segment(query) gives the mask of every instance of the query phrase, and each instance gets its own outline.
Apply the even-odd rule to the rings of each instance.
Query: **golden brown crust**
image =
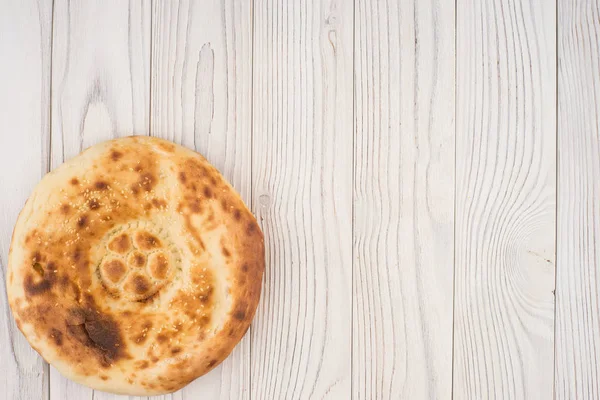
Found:
[[[145,137],[130,137],[97,144],[44,177],[24,206],[16,224],[10,249],[7,285],[9,301],[18,326],[35,349],[67,377],[97,389],[123,394],[150,395],[174,391],[218,365],[241,339],[252,320],[259,300],[264,263],[263,237],[255,219],[238,195],[216,170],[199,154],[161,139]]]

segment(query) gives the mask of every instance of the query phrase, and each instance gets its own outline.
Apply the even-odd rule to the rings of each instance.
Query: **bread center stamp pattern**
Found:
[[[108,233],[105,239],[100,242],[105,248],[101,250],[102,257],[97,266],[96,272],[102,285],[113,297],[126,299],[132,301],[145,301],[154,296],[174,279],[181,267],[181,258],[179,250],[169,239],[165,230],[159,229],[149,222],[139,222],[120,227]]]

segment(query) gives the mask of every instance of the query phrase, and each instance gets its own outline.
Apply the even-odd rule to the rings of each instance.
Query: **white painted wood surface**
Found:
[[[271,0],[256,0],[254,5],[253,144],[252,160],[253,208],[264,230],[267,267],[262,298],[252,331],[251,399],[351,398],[351,363],[352,193],[352,39],[353,3],[348,0],[286,2]]]
[[[456,177],[454,331],[454,364],[453,393],[456,399],[552,399],[553,389],[556,175],[556,38],[555,8],[542,1],[517,0],[506,2],[487,0],[461,0],[457,2],[456,117]]]
[[[450,399],[452,394],[452,328],[454,185],[454,2],[433,0],[415,2],[393,1],[385,3],[361,0],[356,2],[355,45],[355,172],[354,181],[353,376],[353,394],[355,399]]]
[[[98,141],[134,133],[161,136],[200,151],[225,174],[255,212],[265,233],[267,265],[262,299],[252,328],[228,360],[212,372],[164,399],[597,399],[600,395],[600,287],[598,230],[600,155],[600,0],[471,0],[381,1],[369,0],[251,1],[234,0],[128,1],[6,0],[0,3],[0,266],[2,270],[0,309],[0,399],[118,399],[70,382],[41,360],[15,327],[6,300],[4,277],[12,227],[30,190],[47,171]]]
[[[598,1],[586,0],[558,0],[559,25],[558,36],[558,180],[557,237],[559,245],[557,251],[556,314],[556,338],[555,387],[556,399],[600,399],[600,248],[600,120],[600,5]]]

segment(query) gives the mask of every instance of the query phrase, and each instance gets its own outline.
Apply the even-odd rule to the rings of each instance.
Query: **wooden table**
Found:
[[[0,328],[0,399],[114,399],[64,379],[31,349],[14,324],[6,301],[4,275],[13,224],[30,191],[44,174],[96,142],[133,133],[164,137],[200,151],[225,174],[252,208],[265,232],[267,265],[262,300],[250,331],[228,360],[211,373],[165,399],[600,399],[600,148],[600,0],[377,0],[271,1],[267,0],[127,1],[3,0],[0,4],[0,258],[2,285]]]

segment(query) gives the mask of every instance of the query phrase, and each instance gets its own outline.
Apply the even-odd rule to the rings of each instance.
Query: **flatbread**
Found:
[[[238,195],[215,168],[199,154],[165,140],[137,136],[108,141],[89,148],[44,177],[25,204],[16,224],[10,249],[7,276],[8,299],[17,325],[35,350],[66,377],[95,389],[121,394],[152,395],[175,391],[212,369],[225,359],[247,331],[259,301],[264,263],[263,235],[255,219]]]

